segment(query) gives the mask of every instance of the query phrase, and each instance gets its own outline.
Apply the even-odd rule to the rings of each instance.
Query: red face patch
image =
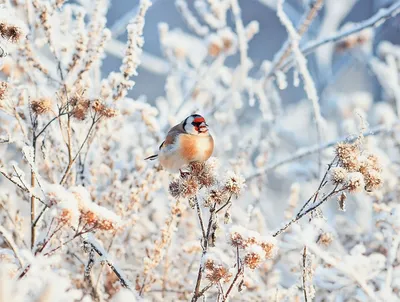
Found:
[[[197,117],[194,119],[194,123],[200,123],[205,122],[205,119],[202,117]]]

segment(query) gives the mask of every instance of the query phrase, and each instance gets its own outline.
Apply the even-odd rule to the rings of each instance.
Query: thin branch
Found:
[[[338,32],[327,37],[308,42],[305,46],[301,48],[302,53],[307,56],[316,50],[316,49],[325,44],[339,41],[347,37],[363,30],[370,27],[376,27],[382,25],[384,22],[400,13],[400,1],[396,1],[389,7],[380,9],[378,12],[368,19],[353,26],[349,29],[343,29]],[[290,58],[282,65],[281,70],[285,71],[289,70],[294,64],[293,58]]]
[[[308,247],[304,246],[303,253],[303,257],[302,266],[303,264],[302,272],[302,276],[303,290],[305,302],[308,302],[308,296],[306,284],[307,265],[307,248]]]
[[[310,147],[300,149],[290,156],[274,163],[269,164],[264,168],[253,174],[246,177],[246,181],[248,182],[259,176],[263,175],[268,172],[288,163],[295,161],[320,151],[334,146],[340,142],[345,141],[350,143],[355,141],[358,137],[358,136],[350,138],[344,137],[319,145],[317,144]],[[380,134],[385,134],[385,135],[393,133],[399,125],[400,123],[398,120],[390,126],[380,125],[369,130],[363,133],[363,137],[374,136]]]
[[[62,116],[70,113],[68,112],[61,112],[63,113],[58,113],[60,114],[56,116],[47,123],[38,133],[35,137],[38,138],[41,134],[45,133],[44,132],[51,123],[58,119]]]
[[[99,247],[93,240],[88,238],[87,236],[84,240],[84,244],[89,244],[94,251],[101,257],[103,258],[103,260],[110,268],[118,278],[122,286],[126,288],[130,289],[130,285],[128,280],[127,279],[123,274],[107,257],[106,252]]]
[[[80,146],[75,156],[69,162],[66,170],[60,181],[61,186],[66,181],[67,177],[69,174],[72,167],[80,153],[90,136],[94,126],[99,121],[101,117],[100,117],[96,119],[96,116],[94,116],[92,120],[92,123],[84,140]]]
[[[2,235],[3,239],[13,252],[15,256],[19,263],[20,267],[20,268],[24,267],[24,263],[21,256],[20,255],[19,250],[17,246],[12,238],[11,234],[2,226],[0,224],[0,235]]]
[[[207,240],[202,217],[202,213],[200,208],[197,196],[195,196],[195,203],[198,217],[201,228],[203,239],[203,241]]]
[[[275,237],[286,231],[291,225],[299,220],[306,215],[314,210],[320,206],[330,198],[334,195],[343,191],[347,188],[344,187],[337,190],[337,184],[334,189],[321,200],[319,202],[314,204],[302,212],[300,212],[293,218],[289,221],[282,227],[271,236]]]
[[[316,0],[313,4],[309,11],[304,16],[302,21],[298,27],[297,31],[300,37],[302,37],[309,27],[319,11],[323,5],[323,0]],[[266,79],[270,78],[282,64],[289,56],[292,48],[289,40],[287,40],[282,47],[277,56],[272,63],[272,66],[266,77]]]

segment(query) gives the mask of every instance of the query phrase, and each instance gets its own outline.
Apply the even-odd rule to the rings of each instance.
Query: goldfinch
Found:
[[[194,114],[189,116],[179,124],[171,128],[168,133],[164,142],[160,145],[158,154],[145,158],[152,160],[159,158],[160,163],[163,168],[171,172],[181,171],[182,168],[192,162],[203,162],[208,160],[213,153],[214,145],[214,141],[208,130],[208,126],[205,120],[201,115]]]

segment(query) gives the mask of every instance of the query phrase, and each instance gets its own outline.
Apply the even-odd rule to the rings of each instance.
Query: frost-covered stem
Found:
[[[111,241],[110,242],[107,248],[107,253],[109,253],[112,246],[114,242],[115,237],[117,232],[117,230],[115,230],[112,235]],[[104,266],[102,266],[98,274],[98,275],[95,287],[96,289],[97,291],[100,283],[100,281],[101,275],[103,271]]]
[[[48,237],[40,248],[35,251],[35,255],[39,254],[39,253],[43,252],[43,251],[47,245],[49,243],[56,233],[57,233],[66,225],[64,224],[57,224],[56,228],[55,229],[51,235],[49,236]],[[48,253],[46,253],[45,256],[46,256],[52,253],[50,252]],[[69,241],[66,242],[62,244],[63,245],[69,242]],[[55,249],[51,251],[54,251],[58,249],[58,248]],[[51,226],[50,224],[49,231],[50,231]]]
[[[241,76],[242,84],[244,84],[245,80],[247,77],[247,55],[248,45],[245,30],[241,16],[241,12],[240,7],[238,3],[238,0],[231,0],[232,13],[233,13],[236,30],[237,36],[238,36],[239,48],[241,67]]]
[[[318,48],[328,43],[336,42],[365,29],[371,27],[377,27],[383,24],[387,20],[395,16],[400,13],[400,1],[395,1],[390,7],[381,9],[374,15],[368,19],[355,25],[350,28],[343,29],[338,32],[326,37],[312,41],[308,42],[301,50],[305,55],[308,55],[315,51]],[[290,58],[283,64],[281,70],[285,71],[289,70],[294,64],[293,58]]]
[[[93,129],[95,125],[100,119],[102,117],[100,117],[96,119],[96,116],[94,116],[92,120],[92,123],[88,131],[84,140],[80,146],[76,154],[69,162],[65,172],[60,181],[60,185],[63,185],[67,178],[70,172],[72,167],[83,148],[90,136]]]
[[[287,31],[291,41],[291,45],[294,58],[299,72],[303,79],[304,85],[304,89],[308,97],[312,103],[317,135],[318,143],[319,145],[321,142],[321,126],[323,119],[320,110],[319,101],[317,91],[315,84],[307,67],[307,62],[302,52],[301,52],[299,44],[300,40],[300,36],[297,32],[292,23],[288,17],[283,10],[283,6],[284,0],[279,0],[277,4],[277,15],[281,22],[285,27]],[[321,157],[321,153],[319,150],[318,155],[319,172],[321,173],[322,161]]]
[[[208,239],[209,239],[213,221],[214,221],[216,203],[214,203],[210,208],[210,215],[207,228],[207,231],[205,235],[203,233],[202,244],[202,250],[203,248],[201,259],[201,263],[200,263],[197,277],[195,289],[194,294],[191,301],[193,302],[197,301],[199,297],[203,295],[205,291],[200,291],[203,269],[203,260],[207,253],[209,244]]]
[[[232,195],[231,193],[226,203],[216,210],[215,213],[216,214],[223,210],[224,208],[230,204],[232,196]]]
[[[306,32],[319,11],[323,5],[323,0],[316,0],[312,6],[304,17],[297,31],[300,37]],[[266,77],[266,80],[270,78],[284,62],[290,55],[291,49],[290,40],[287,40],[272,63],[272,66]]]
[[[246,177],[246,182],[250,181],[257,177],[288,163],[298,160],[310,155],[321,151],[334,146],[340,142],[346,141],[351,143],[357,140],[359,136],[348,139],[348,137],[342,137],[323,144],[316,144],[307,148],[300,149],[292,155],[288,157],[270,164],[265,167],[257,172]],[[390,134],[399,129],[395,129],[400,125],[400,121],[395,121],[391,126],[384,125],[380,125],[370,129],[362,134],[364,137],[373,136],[380,134]]]
[[[308,296],[306,284],[306,276],[307,266],[306,262],[307,258],[307,248],[308,247],[304,246],[303,251],[303,256],[302,263],[303,267],[302,270],[302,280],[303,290],[305,302],[308,302]]]
[[[204,226],[202,215],[201,209],[199,204],[197,196],[195,196],[195,203],[198,217],[202,233],[203,239],[204,240],[206,240],[206,235],[205,231]]]
[[[48,207],[46,204],[45,204],[38,216],[36,218],[34,222],[33,223],[33,227],[35,227],[42,216]]]
[[[223,298],[223,301],[226,301],[234,286],[238,280],[240,276],[244,273],[244,267],[245,266],[241,265],[239,252],[239,248],[237,246],[236,250],[237,266],[237,272],[225,295]]]
[[[35,195],[26,187],[24,183],[20,180],[22,184],[21,186],[21,184],[17,182],[8,175],[3,171],[0,170],[0,174],[1,174],[7,179],[14,184],[20,189],[28,194],[32,194],[29,196],[33,196],[43,204],[46,205],[46,203],[39,197]],[[17,173],[17,177],[19,176],[19,179],[20,177]]]
[[[327,182],[326,179],[330,170],[336,159],[336,156],[330,164],[329,164],[327,169],[321,181],[317,190],[304,204],[299,211],[297,215],[299,216],[313,198],[313,203],[315,203],[318,197],[320,190],[325,186]]]
[[[343,187],[337,190],[338,185],[336,185],[333,190],[317,203],[315,203],[311,206],[302,212],[301,211],[281,228],[271,236],[275,237],[286,231],[291,225],[299,220],[304,216],[306,215],[320,206],[334,195],[343,191],[346,190],[346,187]]]
[[[118,278],[122,286],[126,288],[130,289],[128,281],[126,280],[122,273],[123,272],[120,272],[118,268],[116,268],[114,264],[110,262],[103,251],[98,248],[94,243],[87,239],[85,239],[84,242],[84,244],[89,244],[94,251],[101,257],[103,257],[105,262],[106,262],[109,267],[114,273]]]
[[[37,138],[42,134],[44,133],[44,132],[51,123],[58,119],[62,116],[68,114],[68,112],[61,111],[58,115],[51,119],[36,135],[36,139]]]
[[[4,227],[0,225],[0,234],[5,242],[13,252],[15,256],[19,263],[21,269],[24,266],[23,261],[19,253],[19,250],[13,239],[11,235]]]
[[[369,301],[380,301],[373,291],[366,282],[352,267],[348,267],[344,262],[339,261],[324,251],[314,243],[312,243],[307,246],[314,254],[320,257],[323,261],[332,266],[346,275],[353,279],[367,295],[369,297]]]
[[[84,278],[87,282],[89,278],[90,280],[90,277],[91,271],[95,262],[95,261],[94,257],[95,253],[93,248],[91,248],[89,252],[89,256],[88,261],[85,267],[84,274]]]
[[[31,249],[33,250],[36,238],[36,224],[34,223],[36,219],[35,216],[36,216],[35,211],[35,197],[33,194],[30,198],[30,209],[31,225],[30,223],[31,229]],[[33,157],[33,162],[35,162],[36,152],[36,141],[37,143],[36,130],[37,125],[36,121],[33,121],[33,132],[32,137]],[[33,169],[33,167],[31,167],[31,188],[32,190],[35,186],[35,173]]]
[[[385,280],[385,284],[383,292],[391,293],[393,274],[393,266],[395,259],[396,261],[397,252],[399,247],[400,241],[400,235],[394,235],[396,236],[391,236],[390,240],[391,240],[390,248],[388,252],[387,263],[387,271]]]
[[[18,125],[21,130],[21,131],[26,139],[28,138],[28,136],[24,127],[22,124],[21,118],[20,117],[16,109],[16,107],[14,107],[13,112],[15,118],[16,118]]]

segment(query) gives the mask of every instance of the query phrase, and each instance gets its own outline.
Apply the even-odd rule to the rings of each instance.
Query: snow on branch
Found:
[[[378,12],[368,19],[359,23],[353,25],[352,27],[343,29],[338,32],[326,37],[309,42],[302,47],[301,48],[302,53],[307,56],[313,52],[318,48],[323,45],[327,43],[331,43],[336,42],[365,29],[371,27],[377,27],[381,26],[384,22],[400,13],[400,1],[396,1],[389,7],[380,9]],[[282,70],[286,71],[294,65],[295,61],[293,57],[285,62],[282,66]]]

